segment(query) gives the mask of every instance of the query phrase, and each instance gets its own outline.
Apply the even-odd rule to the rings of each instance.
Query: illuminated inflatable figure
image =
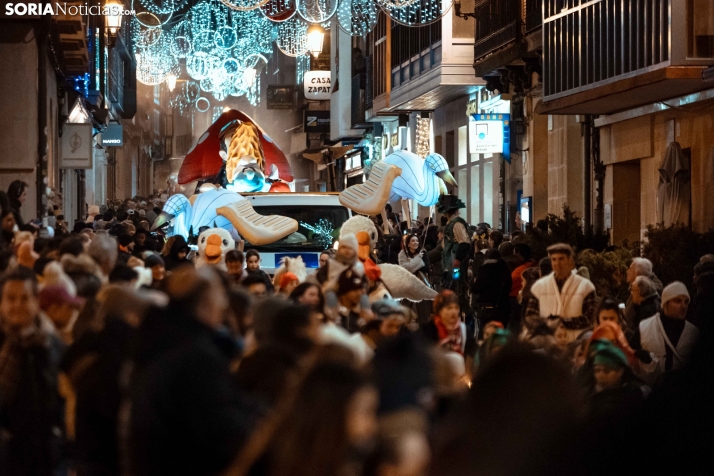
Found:
[[[340,194],[340,202],[345,206],[360,214],[371,215],[376,215],[380,213],[388,202],[399,198],[413,199],[420,205],[427,207],[434,205],[438,200],[440,194],[447,193],[444,182],[454,186],[458,186],[449,170],[448,163],[441,155],[434,153],[430,154],[424,159],[411,152],[401,150],[388,155],[384,160],[373,165],[371,174],[367,182],[349,187]]]
[[[289,184],[293,179],[289,163],[285,155],[274,142],[248,115],[236,110],[228,110],[220,115],[218,119],[210,126],[189,151],[179,171],[178,184],[184,184],[196,180],[207,180],[216,184],[237,192],[255,192],[268,191],[290,192]]]
[[[152,231],[168,223],[167,236],[181,235],[188,239],[199,234],[202,228],[221,228],[230,231],[234,229],[242,237],[254,245],[264,245],[272,243],[298,230],[298,222],[290,218],[276,215],[264,216],[258,214],[247,199],[237,193],[221,188],[214,188],[188,198],[181,194],[172,195],[166,202],[162,211],[153,224]]]
[[[449,166],[444,157],[436,153],[431,153],[423,159],[419,156],[408,151],[400,150],[389,155],[383,160],[388,164],[394,165],[401,169],[401,175],[394,179],[391,189],[390,201],[398,198],[413,199],[422,206],[429,207],[435,204],[441,194],[447,193],[444,183],[454,186],[458,186],[449,170]]]

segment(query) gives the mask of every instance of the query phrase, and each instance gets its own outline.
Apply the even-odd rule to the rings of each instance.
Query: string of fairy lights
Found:
[[[146,85],[166,84],[172,94],[170,105],[183,113],[193,107],[203,111],[212,100],[220,102],[231,96],[244,97],[254,106],[260,103],[261,76],[266,73],[268,59],[274,50],[273,43],[281,53],[299,59],[311,54],[320,55],[325,28],[334,20],[341,30],[352,36],[365,36],[375,28],[380,9],[395,22],[409,26],[424,26],[439,20],[452,6],[452,0],[199,0],[132,0],[132,7],[136,12],[128,27],[137,64],[137,80]]]

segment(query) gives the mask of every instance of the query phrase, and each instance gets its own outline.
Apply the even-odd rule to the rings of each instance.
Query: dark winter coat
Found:
[[[131,415],[129,419],[129,456],[135,476],[162,475],[174,475],[199,476],[220,474],[236,455],[252,430],[259,412],[237,387],[229,371],[229,363],[236,349],[235,341],[206,327],[181,310],[170,306],[165,312],[148,315],[137,334],[134,362],[135,369],[131,387]]]
[[[487,320],[497,320],[503,323],[504,325],[508,323],[510,310],[509,295],[512,285],[511,272],[506,263],[501,259],[495,260],[489,259],[484,262],[479,271],[478,277],[472,286],[471,290],[474,301],[477,307],[492,306],[496,309],[489,311],[489,316]]]
[[[168,255],[163,257],[165,265],[165,269],[168,271],[172,271],[181,264],[188,264],[192,265],[191,261],[187,259],[179,259],[178,253],[185,250],[188,254],[189,248],[187,242],[183,236],[178,235],[172,245]]]
[[[631,316],[631,320],[627,322],[627,328],[634,332],[638,328],[641,321],[654,315],[661,310],[660,301],[662,300],[658,294],[653,294],[642,301],[639,305],[633,303],[633,312]]]
[[[13,395],[0,395],[0,429],[2,441],[0,460],[0,468],[4,474],[16,476],[50,476],[59,461],[64,431],[63,405],[58,393],[58,371],[59,363],[64,347],[58,336],[42,326],[29,345],[14,344],[9,337],[0,334],[0,352],[7,350],[15,355],[11,359],[3,360],[3,364],[14,366],[18,380],[14,386]],[[4,366],[2,376],[6,375],[7,370]]]
[[[71,378],[76,397],[75,424],[75,456],[78,466],[83,469],[84,474],[106,476],[119,474],[119,464],[117,430],[117,418],[120,406],[122,391],[120,384],[121,369],[129,354],[129,349],[135,329],[120,319],[109,318],[99,333],[86,333],[70,347],[63,359],[61,367]]]

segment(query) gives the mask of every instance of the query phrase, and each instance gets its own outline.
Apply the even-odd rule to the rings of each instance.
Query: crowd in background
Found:
[[[714,468],[707,451],[714,437],[712,320],[714,312],[714,257],[705,255],[693,269],[695,289],[658,280],[648,259],[634,258],[626,275],[631,291],[625,302],[597,294],[585,267],[578,267],[571,246],[559,243],[539,260],[518,233],[508,236],[484,223],[468,229],[467,244],[453,225],[459,208],[444,208],[446,222],[405,225],[389,210],[387,226],[375,218],[380,234],[374,260],[398,264],[439,292],[434,302],[393,301],[371,259],[360,258],[357,238],[350,234],[320,255],[320,268],[305,277],[289,271],[272,277],[262,269],[260,253],[241,245],[225,254],[225,267],[195,266],[190,245],[181,235],[167,239],[150,230],[163,205],[159,197],[138,197],[89,208],[88,216],[67,231],[59,219],[52,229],[22,222],[22,202],[28,187],[20,182],[1,195],[0,288],[0,474],[17,475],[400,475],[663,474],[711,474]]]

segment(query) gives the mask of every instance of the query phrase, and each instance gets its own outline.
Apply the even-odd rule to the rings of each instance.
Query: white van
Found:
[[[299,224],[298,231],[272,244],[263,246],[254,246],[246,241],[245,250],[255,249],[261,254],[261,269],[272,275],[279,266],[282,258],[286,256],[291,257],[301,256],[309,273],[319,267],[319,256],[322,251],[333,247],[334,242],[338,239],[342,224],[353,215],[351,210],[340,204],[337,193],[311,193],[264,193],[240,194],[250,201],[256,212],[264,216],[277,214],[295,219]]]

